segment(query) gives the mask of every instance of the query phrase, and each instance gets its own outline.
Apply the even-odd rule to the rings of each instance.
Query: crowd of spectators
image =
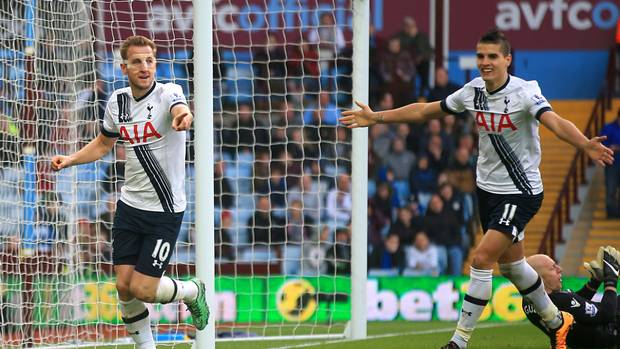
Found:
[[[339,114],[351,105],[351,43],[345,39],[342,23],[336,23],[332,14],[324,13],[318,27],[303,32],[297,40],[274,33],[265,33],[264,42],[251,51],[251,97],[236,95],[225,84],[239,72],[223,57],[232,53],[214,52],[215,96],[219,103],[214,118],[215,168],[215,236],[217,261],[221,263],[276,263],[283,273],[309,275],[350,272],[351,210],[351,131],[338,125]],[[369,132],[368,264],[371,273],[415,275],[461,274],[463,261],[472,242],[474,227],[474,190],[475,138],[470,119],[450,116],[418,125],[375,125]],[[91,261],[109,260],[110,226],[123,179],[125,152],[120,145],[102,161],[77,167],[77,174],[59,174],[54,190],[58,196],[44,202],[77,202],[71,219],[80,222],[77,234],[69,234],[58,224],[44,225],[48,220],[69,221],[58,207],[42,205],[37,233],[44,240],[63,239],[79,245],[80,258]],[[370,104],[375,111],[397,107],[419,99],[438,100],[460,88],[450,82],[445,68],[436,69],[434,84],[429,83],[429,65],[433,51],[425,34],[419,31],[414,20],[406,17],[401,31],[384,40],[375,35],[371,35]],[[194,253],[191,246],[195,239],[195,179],[193,141],[188,143],[186,187],[189,202],[179,240],[176,262],[192,262]],[[83,114],[77,118],[94,124],[103,117],[103,104],[108,92],[104,81],[98,80],[93,89],[83,91],[71,112]],[[80,138],[86,140],[96,132],[85,127]],[[3,165],[0,175],[9,178],[14,174]],[[188,66],[189,82],[193,68]]]
[[[603,144],[605,145],[614,151],[614,164],[605,167],[606,202],[606,214],[608,219],[616,219],[620,218],[620,143],[620,110],[618,110],[616,120],[606,124],[601,131],[601,135],[607,137]]]
[[[330,15],[324,15],[318,28],[307,33],[294,43],[272,33],[266,36],[265,45],[253,51],[254,98],[246,103],[224,104],[216,119],[216,193],[222,193],[222,199],[216,197],[216,225],[221,226],[226,214],[227,229],[216,229],[216,239],[229,247],[218,252],[220,259],[239,262],[260,261],[277,261],[285,274],[314,274],[343,269],[341,265],[350,254],[350,247],[335,252],[351,239],[350,130],[338,126],[337,119],[342,111],[351,105],[351,94],[341,95],[341,73],[350,69],[350,45]],[[375,125],[369,132],[368,264],[371,273],[417,275],[461,274],[463,262],[473,241],[476,148],[471,120],[456,115],[418,125]],[[428,82],[428,69],[432,51],[426,35],[418,31],[415,21],[408,16],[403,22],[403,29],[387,40],[371,37],[371,58],[371,108],[378,110],[394,108],[420,99],[441,100],[460,87],[449,81],[446,69],[437,68],[432,88]],[[220,65],[216,68],[225,80],[227,67]],[[227,192],[235,193],[223,200]]]
[[[459,116],[447,116],[440,120],[432,120],[424,124],[374,125],[369,132],[369,205],[368,214],[369,268],[371,274],[434,275],[447,274],[458,275],[462,273],[463,263],[472,244],[475,230],[475,166],[477,151],[475,147],[476,134],[470,119]],[[435,70],[435,80],[431,87],[428,81],[429,61],[432,57],[432,49],[425,34],[420,32],[413,18],[405,17],[401,31],[387,40],[385,44],[376,37],[371,43],[371,96],[370,103],[372,110],[384,110],[402,106],[420,99],[434,101],[443,99],[461,87],[450,81],[446,69],[440,67]]]

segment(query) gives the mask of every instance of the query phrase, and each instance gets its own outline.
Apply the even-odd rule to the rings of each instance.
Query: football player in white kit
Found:
[[[460,349],[466,348],[477,321],[491,296],[493,266],[499,262],[500,272],[512,282],[520,292],[532,305],[550,330],[551,348],[566,348],[566,336],[573,321],[572,315],[561,311],[551,302],[537,273],[525,260],[523,242],[525,226],[538,210],[542,202],[543,191],[539,168],[541,152],[538,130],[540,122],[562,140],[585,152],[596,163],[602,166],[613,163],[613,152],[601,144],[603,137],[588,139],[569,121],[556,114],[543,96],[536,81],[526,81],[508,74],[508,69],[512,59],[509,43],[501,32],[492,30],[481,37],[476,46],[477,65],[480,75],[444,100],[430,103],[413,103],[397,109],[374,112],[366,105],[356,102],[361,109],[345,111],[339,121],[350,128],[370,126],[377,123],[420,122],[450,114],[457,114],[466,111],[475,119],[479,133],[479,154],[477,166],[477,191],[481,224],[485,235],[473,253],[469,288],[465,296],[456,330],[449,343],[441,348]]]
[[[124,41],[120,49],[122,58],[121,71],[128,77],[129,87],[116,90],[109,99],[99,135],[79,151],[69,156],[57,155],[52,158],[52,168],[57,171],[70,166],[91,162],[99,159],[109,152],[120,137],[127,149],[127,161],[125,169],[125,183],[121,190],[113,225],[113,263],[122,317],[127,329],[139,348],[154,349],[155,345],[150,326],[149,313],[144,303],[167,303],[182,300],[189,308],[196,328],[201,331],[208,323],[209,309],[206,303],[204,283],[196,278],[188,281],[176,280],[163,275],[175,246],[186,205],[184,180],[185,176],[185,153],[186,131],[190,128],[193,117],[180,86],[171,83],[165,84],[155,82],[156,62],[156,45],[149,39],[142,36],[131,36]]]

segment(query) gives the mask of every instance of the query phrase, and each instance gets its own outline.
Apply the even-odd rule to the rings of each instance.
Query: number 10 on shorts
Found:
[[[167,258],[170,252],[170,243],[168,242],[163,242],[163,239],[158,239],[155,247],[153,251],[151,256],[154,258],[153,266],[159,266],[160,270],[163,266],[163,263]]]

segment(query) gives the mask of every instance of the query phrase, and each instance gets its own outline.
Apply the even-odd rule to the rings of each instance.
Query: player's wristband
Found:
[[[616,288],[617,286],[617,284],[618,278],[614,277],[615,278],[608,278],[604,280],[604,286],[607,287],[612,287]]]
[[[601,281],[594,278],[591,278],[586,285],[589,289],[595,292],[597,291],[600,286],[602,282]]]

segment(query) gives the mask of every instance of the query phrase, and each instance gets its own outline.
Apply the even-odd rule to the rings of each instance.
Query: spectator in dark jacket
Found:
[[[214,231],[215,259],[218,262],[222,260],[226,261],[230,261],[234,260],[233,247],[232,241],[230,235],[229,230],[232,224],[232,214],[228,211],[223,211],[221,215],[220,224],[216,227]]]
[[[369,215],[368,230],[369,238],[368,242],[373,248],[380,247],[383,243],[383,233],[389,226],[392,215],[392,191],[390,185],[385,182],[380,182],[377,187],[377,190],[375,194],[369,201],[368,213]]]
[[[320,69],[319,62],[318,45],[310,43],[302,37],[300,43],[297,45],[290,45],[290,54],[287,59],[288,73],[288,77],[295,81],[300,85],[303,86],[303,91],[307,93],[315,94],[318,92],[320,85]]]
[[[255,147],[257,151],[264,151],[264,145],[268,143],[269,135],[265,128],[260,128],[253,114],[252,108],[247,104],[240,104],[237,113],[237,119],[229,126],[222,131],[222,139],[226,141],[222,146],[223,151],[228,153],[231,157],[236,158],[239,152],[251,152]]]
[[[425,149],[426,152],[431,153],[429,148],[431,141],[435,137],[439,137],[441,141],[441,147],[442,153],[447,154],[444,156],[447,156],[453,152],[454,146],[454,139],[449,136],[444,130],[440,120],[436,119],[432,119],[427,122],[423,134],[420,138],[420,142],[419,149]]]
[[[620,111],[619,109],[616,120],[605,125],[602,130],[601,135],[608,138],[602,143],[614,151],[614,164],[605,167],[606,199],[607,218],[620,218],[620,196],[618,192],[620,188]]]
[[[446,98],[446,97],[460,89],[460,86],[450,81],[447,70],[442,67],[440,67],[435,70],[435,85],[429,93],[427,98],[428,102],[440,101]]]
[[[420,95],[422,96],[426,95],[429,84],[429,74],[430,62],[433,52],[433,48],[431,47],[429,38],[427,34],[419,31],[416,21],[412,17],[408,16],[403,19],[403,30],[397,34],[397,38],[400,40],[403,50],[408,50],[413,55],[417,71],[421,78]]]
[[[327,264],[327,271],[328,275],[349,275],[351,271],[351,250],[350,229],[346,227],[336,228],[335,237],[335,243],[326,249],[325,256],[325,260]]]
[[[401,44],[398,38],[394,37],[388,42],[388,50],[384,55],[379,63],[381,75],[386,87],[386,90],[391,93],[394,99],[394,104],[398,107],[405,105],[411,100],[414,93],[416,71],[415,64],[411,55],[408,51],[401,50]]]
[[[393,207],[392,206],[392,191],[390,185],[386,182],[381,182],[377,185],[377,189],[375,195],[370,199],[370,203],[376,211],[389,220],[391,220]]]
[[[232,207],[234,198],[229,180],[224,175],[224,171],[225,165],[223,161],[219,161],[215,163],[214,174],[214,207],[222,209],[229,209]]]
[[[397,272],[399,275],[406,266],[406,259],[404,250],[401,245],[400,239],[397,234],[389,234],[386,238],[383,246],[373,250],[369,258],[368,263],[369,269],[373,270],[377,270],[380,272]]]
[[[419,212],[413,212],[410,206],[406,206],[398,209],[398,214],[397,219],[392,225],[389,232],[391,234],[397,234],[400,238],[401,243],[404,245],[410,245],[413,241],[414,237],[423,227],[424,222],[422,217],[419,214]]]
[[[258,200],[257,206],[253,216],[250,217],[247,224],[251,231],[250,243],[257,247],[262,246],[271,246],[275,244],[281,244],[284,240],[284,222],[280,219],[272,214],[270,202],[268,196],[261,196]]]
[[[429,207],[425,217],[425,230],[433,243],[437,246],[439,255],[440,265],[440,271],[443,275],[447,270],[450,275],[462,275],[463,255],[461,247],[461,236],[459,230],[461,226],[457,217],[449,210],[444,206],[444,202],[439,195],[433,195],[430,201]]]
[[[449,159],[450,153],[450,149],[446,149],[445,145],[440,135],[434,135],[430,137],[430,139],[426,151],[429,161],[429,167],[433,168],[439,173],[444,171],[447,167]]]
[[[439,194],[444,202],[444,208],[454,216],[459,222],[460,227],[459,230],[461,237],[461,245],[463,250],[463,254],[466,255],[469,251],[469,249],[473,244],[474,233],[472,229],[473,227],[472,221],[474,220],[472,203],[467,203],[465,196],[448,182],[447,182],[439,186]]]
[[[283,44],[279,42],[277,36],[273,33],[268,33],[265,45],[254,52],[253,63],[255,74],[256,92],[264,97],[276,95],[282,95],[285,91],[286,65],[287,58],[285,49]]]
[[[410,179],[411,192],[416,197],[419,204],[420,211],[424,213],[432,194],[437,190],[437,181],[438,173],[434,168],[430,168],[428,158],[426,154],[422,154],[418,159],[416,168],[412,172]]]

